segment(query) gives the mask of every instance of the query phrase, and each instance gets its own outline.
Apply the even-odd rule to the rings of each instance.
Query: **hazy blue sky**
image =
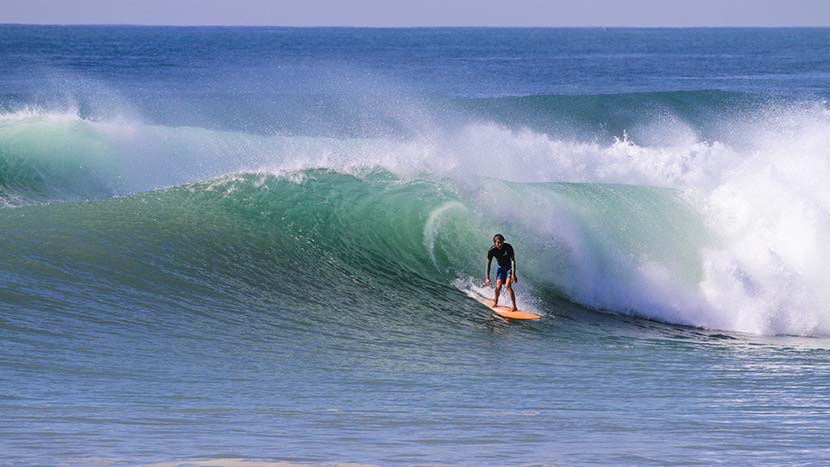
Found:
[[[830,0],[546,0],[272,0],[0,0],[0,23],[121,24],[197,25],[202,24],[240,25],[333,26],[637,26],[830,26]]]

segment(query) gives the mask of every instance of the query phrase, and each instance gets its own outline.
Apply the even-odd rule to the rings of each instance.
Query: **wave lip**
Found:
[[[98,137],[87,122],[81,119],[75,111],[47,112],[35,109],[24,109],[16,112],[0,114],[0,202],[8,206],[20,205],[44,200],[100,198],[110,196],[112,192],[96,173],[96,166],[113,151],[106,142]]]

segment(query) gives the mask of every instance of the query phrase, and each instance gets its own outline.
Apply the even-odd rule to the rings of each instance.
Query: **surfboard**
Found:
[[[492,306],[494,301],[490,300],[481,300],[481,302],[490,308],[497,315],[507,318],[521,320],[537,320],[542,318],[541,315],[520,310],[513,311],[508,307],[500,305],[494,308]]]

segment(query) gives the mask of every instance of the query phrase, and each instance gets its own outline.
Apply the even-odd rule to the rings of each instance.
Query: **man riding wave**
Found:
[[[517,311],[515,296],[514,292],[512,288],[512,284],[517,282],[515,254],[512,245],[506,243],[503,235],[496,233],[493,238],[494,245],[489,250],[487,255],[486,274],[485,285],[490,286],[490,272],[492,259],[495,257],[498,264],[498,268],[496,273],[495,296],[493,306],[494,309],[498,304],[502,285],[506,285],[508,291],[512,302],[512,311]]]

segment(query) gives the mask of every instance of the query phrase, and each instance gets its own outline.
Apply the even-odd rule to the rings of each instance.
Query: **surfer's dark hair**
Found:
[[[496,240],[496,239],[500,239],[503,243],[505,240],[505,239],[503,235],[499,233],[498,233],[493,236],[493,242],[497,241]]]

